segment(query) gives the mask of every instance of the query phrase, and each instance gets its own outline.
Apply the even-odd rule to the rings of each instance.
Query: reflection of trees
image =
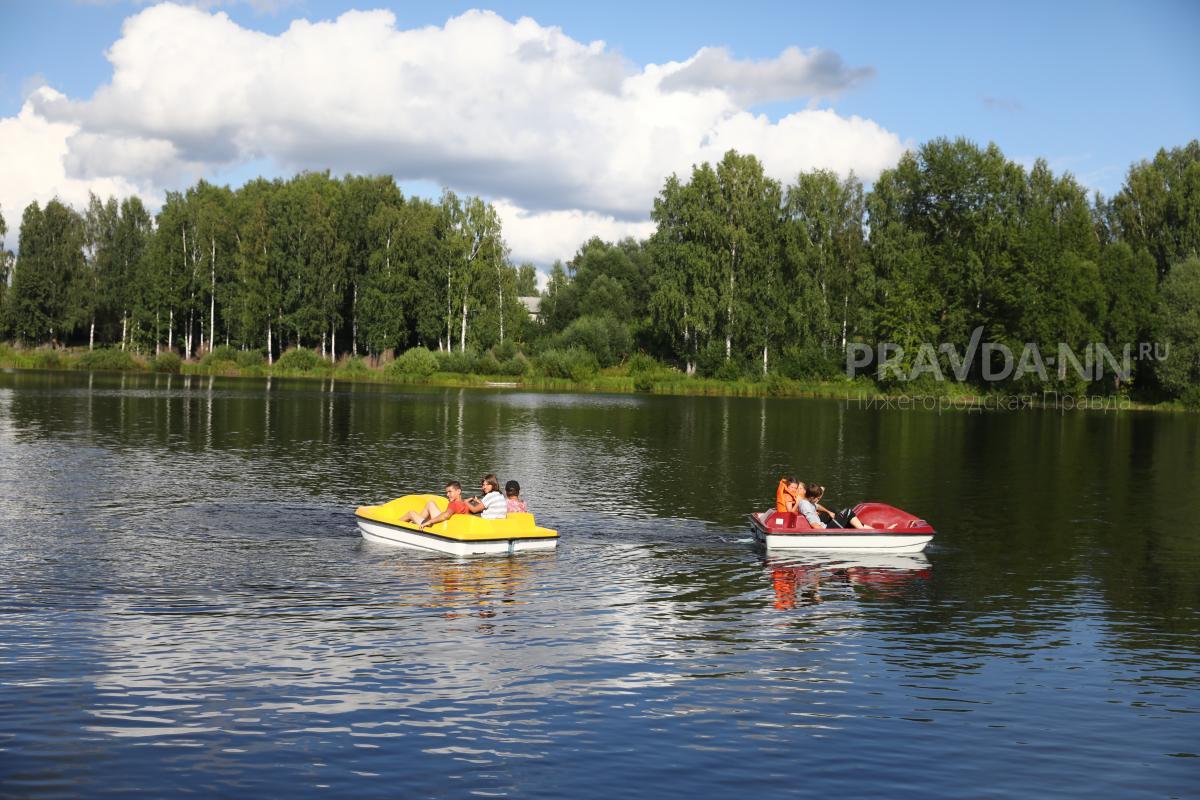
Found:
[[[741,532],[747,512],[767,505],[779,474],[786,471],[827,483],[834,504],[877,498],[929,517],[941,533],[934,546],[941,568],[929,581],[931,629],[959,626],[973,615],[1013,613],[1015,629],[1056,630],[1056,622],[1032,611],[1084,601],[1097,589],[1113,617],[1133,611],[1154,631],[1200,633],[1200,539],[1190,534],[1200,517],[1200,422],[1193,415],[1062,413],[1051,411],[988,414],[881,411],[833,401],[729,398],[686,398],[471,391],[276,379],[268,381],[190,376],[7,372],[0,376],[0,388],[9,390],[3,420],[15,442],[35,445],[49,440],[92,447],[88,460],[101,472],[94,479],[123,487],[126,496],[223,501],[233,497],[323,499],[346,507],[433,488],[450,476],[472,486],[485,471],[519,479],[535,513],[557,520],[673,520],[661,532],[685,530],[675,522],[690,519]],[[695,574],[696,592],[732,598],[748,588],[724,575]],[[50,483],[30,489],[57,498],[64,487]],[[707,532],[704,526],[686,530],[686,542]]]

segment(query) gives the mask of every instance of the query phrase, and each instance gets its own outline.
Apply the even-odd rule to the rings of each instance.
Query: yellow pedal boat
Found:
[[[360,531],[367,540],[407,546],[459,555],[509,554],[528,551],[554,549],[558,541],[558,531],[537,527],[531,513],[509,513],[505,519],[489,520],[470,514],[456,514],[447,520],[421,529],[412,523],[400,520],[410,511],[422,511],[430,500],[443,512],[449,503],[444,496],[425,494],[404,496],[380,505],[358,507],[355,514]]]

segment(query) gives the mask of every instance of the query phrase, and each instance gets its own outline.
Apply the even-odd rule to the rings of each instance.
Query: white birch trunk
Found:
[[[215,236],[210,238],[210,243],[211,247],[210,254],[210,320],[209,335],[210,349],[215,347],[215,340],[216,336],[215,325],[215,259],[216,255],[215,240]]]
[[[94,315],[90,324],[89,335],[89,351],[92,351],[94,342],[94,332],[95,326]]]
[[[181,227],[182,253],[183,260],[182,263],[182,269],[186,275],[188,265],[187,252],[186,224]],[[186,340],[190,345],[190,330],[189,332]],[[172,310],[172,327],[173,325],[173,308]],[[185,358],[188,356],[185,352]],[[173,346],[173,338],[172,340],[172,348]]]
[[[270,321],[268,321],[267,330],[267,359],[269,365],[273,365],[273,352],[272,331],[272,327]]]
[[[694,371],[694,364],[691,354],[691,334],[688,313],[688,308],[685,301],[684,308],[684,340],[685,362],[685,374],[691,376]]]
[[[731,348],[733,324],[733,302],[735,287],[735,278],[734,274],[736,263],[736,244],[731,247],[731,257],[729,279],[729,295],[727,301],[727,323],[728,327],[726,333],[725,361],[728,361],[731,356]]]
[[[460,352],[465,352],[466,346],[467,321],[468,301],[467,294],[464,292],[462,308],[461,328],[460,339]]]
[[[841,351],[845,352],[847,337],[848,315],[848,294],[844,299],[844,304],[843,319],[841,329]]]
[[[504,341],[504,328],[503,305],[503,293],[502,272],[501,263],[497,259],[498,292],[499,296],[499,340],[502,345]]]

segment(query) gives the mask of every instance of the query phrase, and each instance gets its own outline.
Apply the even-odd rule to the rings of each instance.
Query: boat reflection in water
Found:
[[[499,606],[526,602],[520,596],[530,574],[530,567],[516,559],[480,560],[450,563],[438,566],[431,577],[431,595],[426,605],[442,609],[445,618],[455,618],[472,614],[484,619],[495,618]]]
[[[764,556],[764,565],[774,590],[774,607],[780,611],[840,598],[847,591],[862,599],[903,598],[930,579],[932,569],[928,558],[922,553],[805,554],[800,558],[768,554]],[[834,598],[830,593],[837,592],[840,597]]]
[[[528,604],[529,584],[539,571],[553,566],[554,556],[553,552],[523,555],[515,558],[450,560],[439,558],[415,559],[397,567],[413,590],[406,604],[440,612],[445,618],[476,617],[485,620],[495,618],[504,607]]]

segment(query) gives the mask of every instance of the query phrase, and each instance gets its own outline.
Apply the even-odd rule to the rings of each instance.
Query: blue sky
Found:
[[[805,108],[830,108],[843,120],[857,116],[874,123],[908,145],[939,136],[965,136],[981,143],[994,140],[1009,157],[1026,163],[1043,156],[1056,171],[1070,170],[1085,186],[1110,194],[1119,189],[1129,164],[1200,136],[1200,47],[1200,3],[1166,0],[1155,2],[864,3],[744,2],[721,5],[687,2],[592,3],[508,2],[269,2],[201,3],[205,11],[225,13],[241,28],[278,36],[298,18],[329,20],[350,9],[390,8],[398,31],[444,24],[473,7],[491,10],[510,23],[527,16],[545,28],[556,27],[578,44],[601,40],[636,71],[647,65],[689,60],[703,47],[725,47],[739,63],[775,59],[788,47],[831,51],[850,67],[873,69],[873,76],[829,98],[787,97],[744,109],[776,121]],[[6,34],[0,52],[0,119],[16,116],[30,88],[43,83],[74,101],[87,101],[114,76],[104,52],[121,38],[123,20],[147,9],[147,3],[0,0],[0,23]],[[208,167],[210,176],[235,180],[262,172],[288,172],[288,167],[262,155]],[[398,176],[409,185],[426,189],[455,180],[451,169],[444,176]],[[521,207],[531,208],[557,189],[543,188],[531,193]],[[559,205],[564,209],[581,205],[564,196]],[[480,183],[481,193],[496,192],[495,184]],[[612,202],[596,211],[611,213]]]

